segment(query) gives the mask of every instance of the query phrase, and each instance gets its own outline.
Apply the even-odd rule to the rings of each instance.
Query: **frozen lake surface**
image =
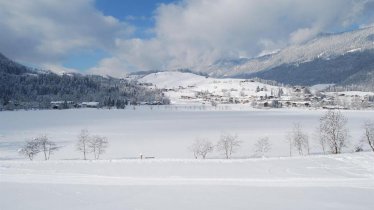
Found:
[[[77,159],[82,157],[75,149],[75,143],[81,129],[88,129],[91,134],[103,135],[109,138],[110,145],[107,151],[101,158],[106,159],[129,158],[137,157],[141,154],[158,158],[193,158],[188,148],[197,137],[206,138],[213,142],[218,141],[220,136],[223,132],[237,134],[242,142],[242,146],[235,157],[251,157],[254,153],[254,144],[259,137],[268,136],[272,145],[272,149],[268,156],[287,156],[289,153],[286,141],[286,135],[294,122],[300,122],[309,135],[311,142],[312,152],[317,153],[321,151],[317,139],[317,128],[319,124],[319,118],[327,111],[321,110],[241,110],[237,108],[233,110],[203,110],[199,108],[161,107],[151,109],[147,107],[141,107],[134,110],[130,108],[123,110],[89,109],[65,110],[23,111],[0,112],[0,159],[24,158],[17,155],[17,150],[24,140],[46,133],[51,139],[64,147],[54,155],[51,159]],[[347,118],[351,136],[351,145],[346,150],[351,150],[362,137],[362,125],[365,120],[374,118],[374,111],[342,111]],[[209,157],[223,157],[220,153],[215,152]]]

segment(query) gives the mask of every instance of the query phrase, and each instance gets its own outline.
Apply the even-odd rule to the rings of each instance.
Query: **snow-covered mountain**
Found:
[[[278,51],[262,56],[250,59],[226,60],[218,61],[211,65],[194,70],[206,73],[212,76],[225,77],[238,77],[247,78],[255,76],[262,78],[269,79],[292,84],[309,84],[307,85],[322,83],[342,83],[350,77],[363,70],[366,72],[373,70],[374,62],[374,26],[362,29],[338,34],[329,34],[321,35],[314,39],[301,44],[293,45]],[[313,70],[320,70],[310,74]],[[328,77],[323,80],[319,77]],[[308,76],[304,78],[303,74]]]

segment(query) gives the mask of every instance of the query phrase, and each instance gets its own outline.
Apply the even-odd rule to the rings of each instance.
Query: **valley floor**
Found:
[[[310,139],[311,153],[317,154],[322,152],[317,133],[320,117],[326,114],[325,110],[283,110],[278,109],[270,110],[242,110],[237,106],[227,107],[233,110],[204,110],[202,106],[195,107],[163,106],[152,108],[144,106],[134,110],[130,108],[123,110],[89,109],[69,110],[56,110],[0,112],[0,160],[27,159],[16,151],[21,148],[25,141],[44,134],[62,148],[50,157],[54,160],[71,159],[81,159],[83,154],[76,150],[78,135],[82,129],[87,129],[91,135],[100,135],[108,138],[109,146],[107,150],[100,158],[107,159],[139,158],[140,154],[150,157],[163,158],[194,158],[189,148],[196,138],[206,138],[215,144],[223,133],[238,134],[238,139],[242,141],[241,148],[232,156],[236,158],[250,157],[255,154],[255,142],[262,137],[269,137],[271,150],[266,156],[275,157],[289,155],[289,145],[286,137],[295,122],[300,123]],[[348,118],[348,126],[350,133],[350,143],[344,152],[352,152],[355,146],[358,145],[363,135],[363,123],[367,120],[374,119],[374,110],[356,111],[345,110],[341,112]],[[207,156],[211,158],[224,158],[223,154],[217,150]],[[42,160],[44,156],[39,154],[35,160]],[[367,144],[362,145],[365,150],[369,149]],[[91,153],[88,158],[93,158]]]
[[[112,160],[90,161],[65,160],[47,161],[0,161],[0,210],[16,209],[40,210],[47,209],[124,209],[129,210],[148,209],[152,210],[183,209],[189,210],[210,209],[216,210],[241,209],[372,209],[374,202],[374,153],[357,153],[329,156],[316,156],[284,158],[221,160],[193,160],[171,159],[137,160]]]

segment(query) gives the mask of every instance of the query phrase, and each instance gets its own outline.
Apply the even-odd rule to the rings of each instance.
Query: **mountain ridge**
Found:
[[[292,45],[271,54],[253,58],[239,59],[234,59],[224,62],[216,62],[211,65],[203,67],[195,68],[192,70],[199,72],[207,73],[211,76],[220,77],[228,77],[243,78],[258,77],[264,79],[269,79],[290,84],[311,85],[325,83],[317,80],[321,75],[313,75],[309,72],[303,72],[313,79],[307,78],[304,80],[297,79],[303,74],[292,74],[291,70],[298,71],[305,70],[305,65],[321,64],[321,61],[325,61],[326,65],[319,66],[315,66],[315,68],[325,69],[322,73],[325,77],[329,77],[329,71],[335,71],[336,66],[340,65],[332,61],[340,62],[343,58],[350,57],[352,62],[359,61],[372,55],[374,51],[374,27],[369,27],[361,29],[342,33],[332,34],[324,34],[301,44]],[[344,79],[338,81],[334,81],[334,77],[326,83],[345,83],[348,78],[362,71],[373,71],[374,69],[367,69],[374,64],[374,59],[366,59],[364,64],[356,63],[352,64],[352,69],[347,69],[343,74],[349,72]],[[286,75],[279,77],[281,73],[290,73]],[[282,78],[288,76],[288,81]],[[276,71],[282,68],[281,72]],[[357,70],[353,68],[359,67]],[[334,68],[329,67],[334,65]]]

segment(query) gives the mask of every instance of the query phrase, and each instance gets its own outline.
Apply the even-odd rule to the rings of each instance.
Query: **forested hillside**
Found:
[[[49,71],[41,71],[36,69],[32,69],[17,63],[0,54],[0,109],[20,109],[39,108],[44,109],[53,108],[53,102],[60,101],[64,101],[59,108],[66,108],[79,107],[81,102],[99,102],[97,107],[111,107],[124,108],[126,104],[151,103],[163,104],[168,103],[168,99],[164,97],[161,91],[155,90],[148,90],[134,82],[122,79],[92,75],[84,75],[73,73],[59,75]]]

